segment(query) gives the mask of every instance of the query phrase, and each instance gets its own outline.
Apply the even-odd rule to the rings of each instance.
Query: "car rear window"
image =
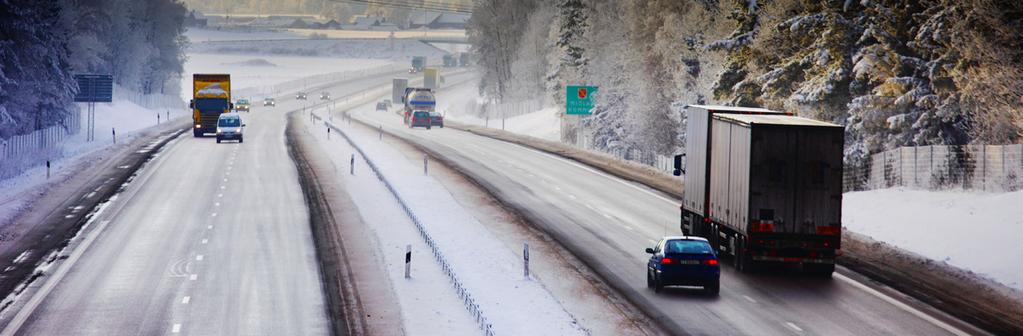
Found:
[[[238,118],[220,118],[219,121],[218,126],[225,127],[236,127],[240,126],[240,119]]]
[[[429,115],[429,113],[427,112],[415,112],[414,115],[416,117],[428,117]]]
[[[701,254],[708,254],[713,253],[711,247],[707,242],[695,240],[670,240],[665,245],[665,253]]]

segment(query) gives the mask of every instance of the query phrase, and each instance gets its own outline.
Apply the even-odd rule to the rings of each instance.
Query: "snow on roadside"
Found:
[[[843,225],[850,230],[919,254],[925,257],[959,267],[990,278],[1014,289],[1023,291],[1023,267],[1018,266],[1023,257],[1023,245],[1019,241],[1023,233],[1023,191],[1004,193],[986,193],[962,191],[928,191],[903,189],[899,188],[845,193],[843,200]]]
[[[475,86],[475,81],[470,81],[466,84],[439,90],[437,110],[445,115],[448,119],[466,124],[482,126],[486,125],[490,128],[502,129],[502,120],[497,116],[492,116],[487,121],[484,115],[477,114],[478,102],[481,99]],[[552,141],[560,141],[560,126],[559,109],[554,107],[548,107],[540,110],[512,117],[506,118],[503,126],[505,131]]]
[[[0,229],[11,223],[21,212],[25,210],[48,189],[47,186],[53,183],[60,183],[71,177],[79,167],[83,158],[99,155],[101,151],[114,146],[113,131],[116,131],[117,144],[125,144],[131,142],[141,131],[157,125],[157,114],[160,114],[160,124],[166,123],[168,114],[173,121],[178,121],[188,116],[187,111],[177,108],[161,109],[149,109],[125,100],[116,100],[111,103],[96,103],[95,128],[96,141],[87,142],[85,129],[70,137],[63,143],[59,157],[53,160],[50,180],[46,179],[46,166],[39,166],[29,169],[17,176],[0,181],[0,224]],[[86,126],[84,108],[82,127]]]
[[[357,127],[342,126],[346,131],[371,158],[418,217],[463,284],[475,299],[492,323],[496,333],[516,335],[561,335],[586,334],[555,297],[538,281],[522,278],[520,251],[511,251],[472,215],[461,206],[441,183],[431,177],[423,175],[423,167],[408,160],[405,155],[383,142],[378,141],[376,133]],[[365,172],[368,168],[358,166]],[[415,228],[409,224],[409,229]]]

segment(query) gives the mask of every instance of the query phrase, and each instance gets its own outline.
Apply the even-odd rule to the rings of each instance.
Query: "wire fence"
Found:
[[[904,187],[934,190],[955,189],[1009,192],[1023,189],[1023,144],[1008,145],[925,146],[913,147],[903,147],[871,155],[870,159],[860,166],[846,167],[844,174],[844,191],[857,191],[896,187]]]
[[[0,139],[0,180],[15,176],[27,169],[61,157],[63,153],[61,146],[66,139],[79,132],[81,126],[82,112],[70,114],[61,124],[55,125],[26,134],[14,136],[7,139]]]
[[[440,264],[450,283],[462,301],[464,306],[473,317],[478,326],[485,336],[491,336],[495,335],[492,324],[474,298],[461,281],[417,215],[401,196],[398,191],[380,171],[376,165],[354,141],[339,127],[328,121],[322,119],[319,115],[313,114],[313,117],[343,136],[350,145],[357,151],[377,177],[385,186],[402,209],[406,216],[413,222],[422,238],[430,248],[435,260]]]

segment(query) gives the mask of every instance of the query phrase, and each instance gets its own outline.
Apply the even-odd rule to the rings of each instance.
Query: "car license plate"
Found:
[[[685,265],[696,265],[700,263],[700,261],[698,260],[680,260],[679,263]]]

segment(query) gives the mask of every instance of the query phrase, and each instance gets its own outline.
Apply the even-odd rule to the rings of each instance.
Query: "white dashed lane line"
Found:
[[[190,301],[190,296],[184,296],[182,299],[181,303],[184,304],[188,304]]]
[[[213,225],[208,225],[208,229],[213,229]]]
[[[786,322],[786,325],[797,332],[803,332],[803,329],[802,329],[795,324],[791,322]]]
[[[207,244],[208,243],[208,239],[203,239],[201,243],[203,244]]]
[[[180,333],[181,329],[181,324],[174,324],[172,327],[172,333]]]
[[[189,280],[193,281],[197,280],[198,275],[196,274],[192,274],[189,276]]]
[[[758,302],[754,299],[746,295],[743,295],[743,298],[752,303],[756,303]]]
[[[198,261],[202,261],[204,259],[204,255],[200,255],[202,254],[198,255],[197,254],[196,259]]]

